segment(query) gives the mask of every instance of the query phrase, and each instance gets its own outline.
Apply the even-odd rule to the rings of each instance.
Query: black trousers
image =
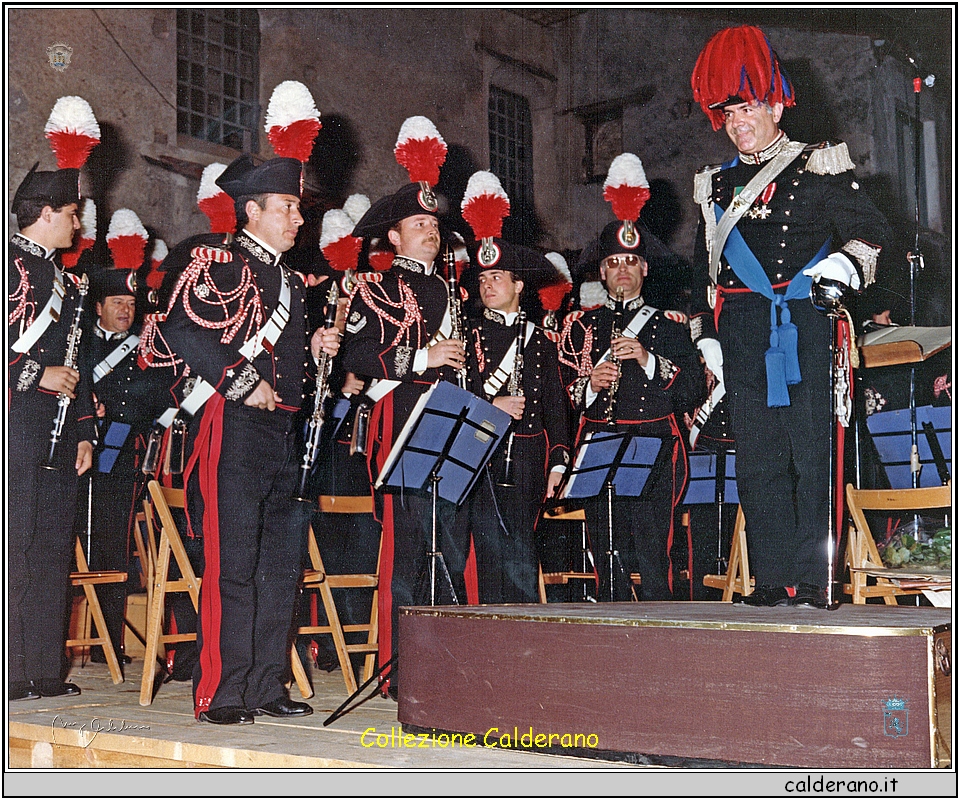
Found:
[[[770,343],[770,302],[758,294],[732,295],[724,301],[718,331],[724,354],[724,369],[737,452],[736,480],[746,522],[750,562],[758,585],[791,586],[801,582],[826,586],[829,509],[830,454],[828,444],[831,408],[830,383],[830,322],[805,299],[789,302],[792,320],[797,326],[801,383],[789,387],[790,407],[768,408],[764,354]]]
[[[504,480],[504,448],[502,443],[489,466],[481,473],[470,499],[470,521],[477,561],[479,602],[485,604],[510,603],[534,603],[538,601],[537,585],[539,561],[536,547],[535,530],[546,486],[544,472],[546,460],[545,436],[514,436],[513,486],[498,485]]]
[[[10,463],[7,473],[8,500],[7,543],[8,648],[7,679],[9,684],[31,681],[57,682],[63,679],[65,644],[69,619],[69,577],[74,551],[73,523],[76,505],[78,478],[75,468],[77,452],[76,433],[68,427],[56,450],[55,471],[39,467],[49,450],[49,439],[54,413],[50,412],[48,421],[26,420],[10,413],[8,448]]]
[[[383,497],[382,501],[393,505],[393,565],[391,581],[391,644],[393,654],[401,653],[399,645],[399,609],[404,606],[430,605],[431,596],[430,584],[432,533],[432,498],[429,493],[408,491]],[[466,604],[466,590],[464,575],[469,546],[466,508],[438,497],[437,502],[437,545],[449,574],[457,602]],[[438,557],[435,561],[435,585],[434,600],[439,605],[453,604],[454,600],[443,573],[443,567]],[[391,684],[396,687],[400,678],[397,664],[391,674]]]
[[[195,712],[229,706],[255,708],[286,696],[285,680],[289,672],[289,649],[297,585],[302,573],[301,556],[309,520],[309,505],[294,500],[300,458],[291,415],[227,403],[207,403],[197,436],[198,463],[187,479],[187,504],[192,527],[202,526],[205,564],[198,623],[199,663],[194,675]],[[222,435],[216,431],[222,421]]]
[[[670,572],[670,535],[673,513],[671,481],[673,476],[665,470],[643,500],[631,497],[612,497],[613,518],[610,527],[606,491],[586,501],[584,507],[591,548],[599,578],[598,597],[604,600],[624,601],[632,599],[629,575],[635,572],[641,575],[641,585],[634,590],[638,600],[672,600],[669,576]],[[611,596],[611,529],[613,554],[613,592]]]

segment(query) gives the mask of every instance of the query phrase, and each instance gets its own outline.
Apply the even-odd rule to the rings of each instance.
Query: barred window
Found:
[[[525,230],[534,220],[533,182],[532,126],[530,106],[527,98],[490,85],[489,91],[488,110],[490,169],[500,180],[511,201],[511,213],[505,224],[504,236],[507,237],[507,228],[520,227]]]
[[[258,11],[243,9],[177,10],[177,87],[178,133],[248,152],[258,151],[259,95],[259,58],[260,36]]]

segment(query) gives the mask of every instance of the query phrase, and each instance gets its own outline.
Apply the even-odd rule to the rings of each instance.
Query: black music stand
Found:
[[[436,605],[436,566],[438,560],[455,605],[459,602],[454,591],[451,578],[443,556],[437,545],[437,502],[438,496],[459,506],[473,487],[481,471],[508,430],[511,417],[488,402],[448,382],[439,381],[422,395],[397,439],[375,483],[375,488],[399,492],[406,490],[430,491],[432,500],[430,570],[430,606]]]
[[[717,512],[717,537],[716,568],[717,574],[726,574],[728,565],[726,556],[730,547],[724,548],[723,509],[724,504],[739,504],[739,499],[735,477],[735,450],[721,448],[717,450],[694,450],[689,453],[688,486],[680,505],[688,506],[715,504]]]
[[[614,567],[617,566],[633,590],[630,578],[613,543],[613,495],[643,498],[647,486],[651,485],[650,476],[660,471],[664,459],[668,456],[670,448],[659,438],[637,436],[627,432],[601,430],[588,433],[578,447],[575,462],[561,496],[562,500],[594,498],[605,492],[607,502],[609,587],[609,600],[614,599]]]
[[[875,413],[867,418],[867,428],[871,436],[881,463],[886,473],[891,489],[914,488],[914,482],[920,488],[939,486],[944,483],[934,450],[938,445],[941,453],[951,453],[952,424],[950,407],[923,406],[915,409],[908,408]],[[933,449],[929,436],[914,438],[915,423],[923,429],[932,428],[935,436]],[[917,464],[913,464],[912,454],[915,441],[917,448]],[[919,471],[912,470],[918,463]]]

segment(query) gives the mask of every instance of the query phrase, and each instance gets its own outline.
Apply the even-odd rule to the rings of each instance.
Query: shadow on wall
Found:
[[[117,182],[119,174],[132,167],[131,149],[124,141],[119,128],[108,122],[100,122],[101,139],[99,145],[94,147],[84,168],[84,173],[90,189],[89,195],[97,205],[97,231],[103,231],[105,236],[113,210],[109,198]]]
[[[785,109],[780,126],[792,140],[810,143],[830,140],[835,141],[839,138],[839,127],[833,108],[836,99],[829,95],[819,75],[812,69],[810,59],[796,59],[783,62],[783,67],[793,84],[797,102],[796,106]]]
[[[340,207],[348,195],[354,172],[361,159],[361,142],[355,128],[347,117],[335,115],[324,115],[321,127],[308,162],[307,171],[311,183],[319,193],[319,197],[327,208]]]

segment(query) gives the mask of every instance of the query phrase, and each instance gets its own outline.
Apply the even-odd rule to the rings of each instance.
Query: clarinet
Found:
[[[329,394],[329,379],[333,364],[333,360],[325,351],[321,351],[320,361],[318,369],[313,411],[307,423],[305,450],[300,469],[298,487],[293,499],[302,502],[313,502],[314,498],[308,496],[308,485],[319,450],[320,435],[325,415],[325,401]],[[333,280],[327,297],[327,309],[324,328],[331,329],[336,321],[339,291],[337,281]]]
[[[616,425],[616,411],[617,393],[619,388],[621,373],[621,366],[620,359],[613,354],[613,341],[622,336],[624,309],[622,287],[618,287],[616,297],[616,308],[610,336],[610,360],[617,368],[617,375],[608,391],[608,402],[606,412],[606,423],[611,426]]]
[[[509,396],[516,397],[523,395],[522,380],[523,361],[526,338],[526,314],[522,310],[518,313],[517,322],[518,329],[516,341],[516,351],[513,369],[508,384]],[[504,470],[502,480],[498,482],[498,486],[509,487],[515,486],[515,462],[513,450],[515,437],[515,433],[511,422],[511,428],[506,444]]]
[[[465,342],[464,329],[461,314],[459,288],[457,282],[455,255],[453,249],[448,247],[445,252],[444,259],[447,271],[448,300],[451,323],[451,331],[450,338]],[[457,381],[460,388],[466,390],[467,386],[467,378],[466,367],[457,370]]]
[[[68,333],[64,366],[77,370],[77,362],[80,341],[82,333],[81,321],[85,299],[89,289],[89,280],[86,272],[82,277],[78,288],[79,296],[72,323]],[[53,470],[59,469],[54,463],[56,448],[61,439],[71,399],[68,394],[61,392],[58,396],[58,410],[55,418],[51,435],[49,452],[46,460],[41,466],[46,469]]]

